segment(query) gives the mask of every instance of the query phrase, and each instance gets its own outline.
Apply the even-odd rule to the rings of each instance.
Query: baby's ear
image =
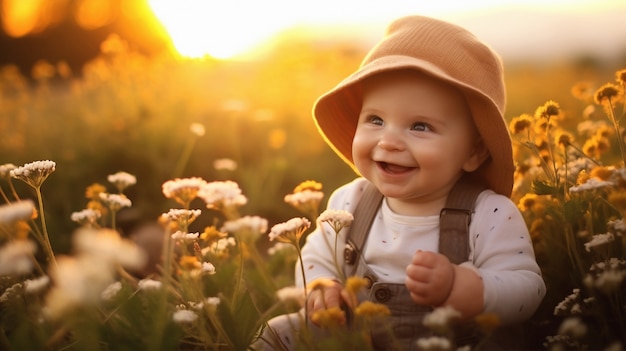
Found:
[[[488,159],[490,155],[489,151],[483,142],[481,138],[477,138],[472,152],[469,156],[464,165],[463,170],[467,172],[472,172],[479,168],[484,161]]]

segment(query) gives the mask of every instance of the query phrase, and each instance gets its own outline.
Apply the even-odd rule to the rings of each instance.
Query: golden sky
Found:
[[[207,54],[221,58],[229,58],[247,51],[278,33],[294,26],[329,27],[337,28],[337,35],[360,37],[374,41],[382,35],[385,25],[396,17],[409,14],[421,14],[448,20],[466,27],[506,56],[540,55],[543,50],[552,55],[570,55],[577,50],[592,50],[610,54],[626,50],[619,46],[626,41],[626,0],[441,0],[435,1],[401,0],[372,1],[354,0],[326,0],[306,1],[284,0],[137,0],[116,2],[109,0],[0,0],[4,30],[11,36],[18,37],[41,31],[61,18],[60,13],[72,12],[76,22],[84,28],[97,28],[111,22],[118,11],[145,15],[133,18],[139,28],[153,27],[153,32],[163,32],[171,41],[176,50],[184,56],[199,57]],[[154,21],[155,15],[159,22]]]

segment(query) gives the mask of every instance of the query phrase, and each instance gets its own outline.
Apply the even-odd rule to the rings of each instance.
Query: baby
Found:
[[[439,20],[418,16],[409,16],[393,21],[382,41],[371,50],[358,70],[318,100],[314,108],[314,117],[319,131],[337,154],[356,170],[360,177],[336,190],[329,199],[328,208],[354,212],[368,187],[374,186],[382,196],[362,248],[356,248],[359,253],[355,271],[371,281],[363,298],[387,305],[392,313],[390,322],[395,344],[407,350],[416,348],[416,340],[428,333],[422,322],[423,316],[438,307],[448,306],[459,312],[462,319],[468,321],[480,314],[489,313],[497,315],[502,325],[513,325],[530,318],[545,295],[545,287],[524,220],[510,198],[514,171],[511,142],[504,117],[505,93],[500,59],[491,49],[463,28]],[[337,250],[328,250],[335,234],[328,226],[310,233],[302,250],[307,284],[322,279],[334,282],[322,292],[314,289],[307,298],[308,319],[318,310],[352,304],[343,293],[343,273],[338,271],[334,262],[343,262],[346,245],[347,228],[339,233]],[[444,212],[451,193],[460,182],[469,182],[480,187],[468,221],[467,234],[460,239],[440,237],[440,214]],[[285,323],[291,316],[280,316],[269,322],[269,326],[283,345],[293,349],[295,340]],[[468,243],[459,260],[439,250],[442,243],[454,245]],[[373,331],[371,341],[375,349],[393,349],[390,340]],[[296,273],[297,284],[302,284],[302,278]]]

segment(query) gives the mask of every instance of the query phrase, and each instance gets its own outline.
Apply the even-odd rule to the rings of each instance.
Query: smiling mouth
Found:
[[[407,167],[395,164],[388,163],[384,162],[377,162],[379,168],[386,172],[387,173],[395,174],[399,174],[411,171],[412,170],[416,168],[414,167]]]

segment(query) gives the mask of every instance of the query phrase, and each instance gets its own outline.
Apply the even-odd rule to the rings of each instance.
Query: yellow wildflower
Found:
[[[548,100],[544,105],[538,107],[535,112],[535,118],[538,119],[544,118],[549,120],[551,117],[555,117],[559,116],[560,112],[560,107],[558,103],[552,100]]]
[[[564,148],[568,146],[573,142],[574,138],[572,134],[566,131],[561,130],[557,132],[556,131],[555,140],[556,145],[562,146]]]
[[[106,216],[109,212],[108,207],[102,202],[98,200],[94,199],[94,200],[89,201],[86,206],[86,209],[89,209],[94,211],[98,211],[101,215],[102,218],[102,216]]]
[[[616,72],[616,81],[623,86],[626,86],[626,69],[621,69]]]
[[[611,83],[607,83],[596,91],[594,95],[594,99],[597,104],[602,104],[609,103],[615,98],[619,95],[619,87]]]
[[[219,231],[215,226],[207,226],[204,231],[205,232],[201,233],[200,238],[210,244],[220,239],[227,237],[228,235],[227,233]]]
[[[356,294],[362,289],[370,284],[369,280],[365,278],[356,276],[350,276],[346,281],[345,286],[345,290],[350,293],[352,294]]]
[[[589,180],[590,176],[588,172],[585,170],[581,170],[583,171],[579,172],[578,177],[577,175],[576,185],[584,184],[585,183]]]
[[[312,314],[311,319],[314,323],[324,328],[331,328],[339,326],[345,324],[345,313],[338,307],[332,307],[327,309],[323,309],[316,311]]]
[[[544,134],[547,132],[548,128],[553,129],[559,126],[556,120],[554,119],[540,118],[542,119],[537,119],[535,123],[534,124],[534,132],[537,134]]]
[[[614,129],[607,125],[602,125],[601,127],[600,125],[596,131],[596,136],[600,138],[608,138],[614,135]]]
[[[517,207],[523,212],[528,211],[532,211],[532,210],[537,203],[538,197],[538,195],[531,193],[526,193],[519,201]]]
[[[594,135],[594,136],[587,140],[583,146],[582,151],[586,156],[598,159],[611,148],[607,138],[599,137],[598,135]]]
[[[85,196],[87,199],[92,200],[99,201],[100,197],[99,197],[101,192],[102,193],[106,192],[106,188],[104,185],[97,183],[93,183],[93,184],[87,187],[85,192]]]
[[[513,118],[509,125],[509,129],[511,133],[515,135],[523,132],[531,128],[533,124],[533,117],[527,114],[523,114]]]
[[[348,305],[352,307],[357,306],[358,302],[357,294],[364,288],[371,285],[371,281],[365,278],[356,276],[351,276],[346,280],[345,285],[344,291],[345,291],[349,300]]]
[[[328,278],[319,278],[314,280],[308,284],[308,289],[309,291],[320,290],[324,290],[333,286],[338,283],[336,281]]]
[[[571,92],[574,97],[581,100],[585,101],[591,98],[592,98],[593,94],[593,89],[592,91],[593,86],[591,82],[587,81],[582,81],[577,83],[571,88]]]
[[[304,181],[299,184],[294,188],[293,193],[296,193],[301,192],[305,190],[317,191],[321,191],[322,189],[322,183],[320,183],[316,181],[310,180],[306,180],[308,181]]]
[[[371,319],[373,318],[380,317],[389,316],[391,313],[389,309],[386,305],[372,302],[370,301],[365,301],[355,308],[354,312],[355,316],[363,317],[367,319]]]
[[[187,270],[198,269],[202,267],[202,265],[198,260],[196,256],[188,255],[183,255],[179,260],[179,264],[182,269]]]
[[[610,179],[614,172],[614,170],[610,168],[606,167],[598,166],[599,167],[594,167],[591,171],[589,175],[591,177],[597,178],[601,180],[605,180],[605,181]]]

